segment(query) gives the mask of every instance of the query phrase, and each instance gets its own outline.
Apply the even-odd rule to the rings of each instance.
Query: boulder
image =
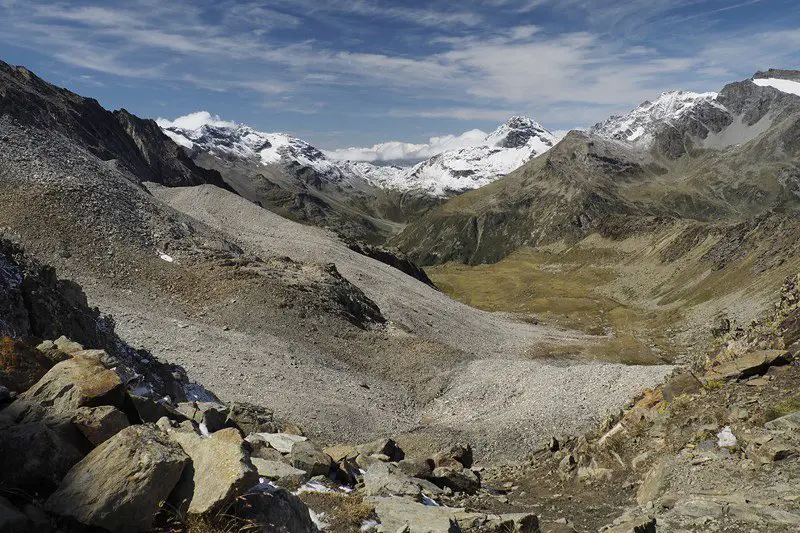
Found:
[[[154,423],[164,417],[166,417],[179,423],[189,419],[188,417],[178,411],[164,400],[158,401],[145,397],[129,393],[126,402],[126,406],[129,406],[128,412],[134,411],[141,422],[148,423]]]
[[[26,533],[33,530],[29,527],[29,522],[27,516],[12,505],[7,499],[0,496],[0,530],[4,533]]]
[[[359,454],[359,453],[354,446],[346,445],[339,445],[325,448],[323,450],[334,462],[338,463],[345,459],[355,459]]]
[[[80,344],[71,340],[64,336],[62,336],[52,342],[54,343],[56,349],[63,353],[68,355],[73,354],[77,352],[84,351],[84,347]]]
[[[657,523],[655,518],[649,517],[640,517],[628,520],[604,530],[607,533],[656,533],[657,529]]]
[[[257,433],[277,433],[279,430],[275,422],[273,413],[271,410],[251,404],[242,402],[235,402],[231,404],[226,416],[227,423],[232,424],[239,428],[245,436]]]
[[[70,358],[70,355],[59,350],[53,341],[48,340],[44,341],[36,347],[38,351],[51,361],[52,365],[54,365]]]
[[[706,381],[737,379],[741,379],[765,373],[772,365],[783,365],[789,363],[790,359],[787,351],[783,350],[762,350],[749,353],[735,359],[712,368],[705,376]]]
[[[123,412],[112,406],[100,406],[98,407],[82,407],[77,410],[72,418],[72,422],[93,446],[97,446],[109,439],[122,430],[130,425],[127,417]]]
[[[236,500],[233,505],[230,512],[236,516],[251,521],[262,528],[256,530],[280,533],[317,533],[317,529],[312,520],[307,506],[296,496],[281,488],[267,486],[262,490],[249,492]]]
[[[434,469],[431,476],[431,480],[437,485],[441,487],[447,487],[457,492],[463,492],[471,494],[477,491],[480,487],[480,479],[472,470],[465,468],[458,464],[458,466],[442,466]]]
[[[177,405],[176,410],[187,418],[206,428],[208,432],[213,433],[226,427],[227,419],[228,409],[225,405],[213,402],[182,402]]]
[[[410,533],[458,533],[460,529],[454,515],[458,509],[430,506],[403,498],[393,497],[389,498],[378,498],[373,501],[377,517],[380,522],[379,531],[383,533],[395,533],[403,531]]]
[[[288,455],[284,456],[281,452],[271,447],[267,442],[262,440],[255,435],[250,435],[245,440],[250,444],[251,450],[251,457],[253,457],[273,461],[281,461],[289,464],[290,460]]]
[[[18,489],[32,494],[36,493],[45,496],[54,490],[74,465],[83,459],[82,443],[83,437],[71,424],[63,423],[50,426],[39,421],[12,425],[0,431],[0,486],[4,489]]]
[[[296,468],[281,461],[273,461],[256,458],[252,458],[251,460],[258,473],[259,476],[274,481],[282,480],[288,482],[300,484],[307,480],[310,477],[306,471]]]
[[[22,342],[4,336],[0,341],[0,385],[11,391],[20,392],[26,391],[44,376],[49,369],[53,367],[53,363],[40,352]]]
[[[75,410],[81,407],[94,407],[104,405],[121,406],[125,395],[123,384],[117,373],[104,367],[98,359],[86,357],[75,357],[54,366],[34,385],[30,389],[23,393],[7,408],[18,421],[32,421],[47,416],[70,418]]]
[[[435,463],[433,459],[428,459],[424,460],[418,459],[404,459],[396,463],[399,469],[408,476],[413,477],[426,479],[431,477],[433,470],[435,467]]]
[[[395,466],[389,463],[377,462],[369,467],[363,474],[364,493],[366,497],[389,496],[406,496],[415,499],[420,499],[421,489],[410,477],[406,475]]]
[[[404,459],[405,455],[403,451],[395,441],[391,439],[381,439],[357,446],[356,445],[356,450],[360,455],[369,456],[379,454],[389,457],[391,461],[395,462]]]
[[[258,474],[243,446],[244,442],[238,430],[233,428],[226,428],[212,434],[210,438],[205,438],[196,434],[182,431],[170,431],[168,435],[177,443],[191,459],[191,465],[186,468],[176,489],[172,499],[178,509],[193,515],[203,515],[223,509],[239,496],[258,483]]]
[[[321,475],[325,476],[329,474],[332,464],[331,458],[325,453],[320,446],[307,440],[295,443],[292,447],[290,455],[291,464],[296,468],[306,471],[311,477]]]
[[[452,461],[455,461],[465,468],[471,468],[473,464],[473,453],[470,445],[466,445],[456,444],[446,451],[435,454],[432,459],[436,467],[443,466],[448,466],[452,465]]]
[[[308,440],[306,437],[302,436],[283,433],[258,433],[254,436],[266,443],[271,447],[282,453],[287,454],[291,452],[294,445],[299,442],[304,442]]]
[[[53,514],[70,517],[84,524],[122,533],[136,532],[149,530],[162,505],[181,477],[182,472],[189,462],[187,455],[161,431],[152,424],[127,427],[99,446],[72,468],[58,489],[46,502],[46,509]]]

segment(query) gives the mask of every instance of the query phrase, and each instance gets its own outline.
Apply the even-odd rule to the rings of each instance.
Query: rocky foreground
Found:
[[[777,308],[762,321],[721,333],[720,349],[694,368],[683,368],[597,429],[578,438],[557,435],[521,463],[481,465],[482,451],[464,443],[433,454],[405,453],[395,441],[324,443],[307,437],[297,424],[276,417],[269,409],[242,402],[224,403],[203,387],[189,382],[180,368],[162,364],[145,352],[132,350],[114,332],[113,320],[88,307],[79,287],[56,278],[52,270],[26,259],[21,250],[0,240],[0,302],[3,311],[0,347],[0,532],[97,531],[231,531],[530,532],[611,531],[616,533],[655,531],[796,531],[800,524],[800,396],[796,395],[800,372],[800,274],[786,282]],[[60,335],[69,333],[86,345]]]

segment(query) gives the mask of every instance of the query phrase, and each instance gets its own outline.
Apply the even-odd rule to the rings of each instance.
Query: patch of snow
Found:
[[[315,481],[308,481],[299,487],[293,494],[298,495],[304,493],[336,493],[337,491],[319,482]]]
[[[212,436],[211,435],[205,423],[201,422],[199,425],[199,429],[203,437],[209,438]]]
[[[726,426],[717,434],[718,440],[718,445],[720,448],[733,447],[737,445],[737,439],[731,430],[730,426]]]
[[[766,78],[762,79],[755,79],[751,81],[757,85],[763,87],[772,87],[782,92],[795,95],[800,97],[800,82],[782,79],[772,78]]]
[[[174,259],[170,256],[164,253],[159,253],[159,258],[166,262],[173,263],[174,261]]]
[[[309,515],[312,521],[315,525],[320,531],[324,531],[330,525],[323,521],[324,516],[324,512],[318,513],[314,512],[313,510],[309,508]]]
[[[364,532],[368,532],[373,530],[377,530],[380,525],[380,523],[375,520],[370,519],[363,521],[360,527],[360,531]]]
[[[422,503],[427,506],[431,506],[438,507],[440,506],[440,504],[431,498],[424,494],[422,494]]]

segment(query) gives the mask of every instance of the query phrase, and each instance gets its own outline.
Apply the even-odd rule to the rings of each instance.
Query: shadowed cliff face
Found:
[[[207,183],[230,189],[222,180],[218,173],[197,167],[174,142],[164,135],[154,121],[141,119],[123,110],[112,113],[102,108],[96,100],[82,97],[66,90],[47,83],[23,67],[14,67],[0,61],[0,114],[9,116],[22,126],[61,133],[104,161],[113,161],[130,172],[139,182],[154,181],[169,186],[194,185]]]

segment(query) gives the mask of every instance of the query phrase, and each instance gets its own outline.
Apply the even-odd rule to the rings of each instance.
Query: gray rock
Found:
[[[293,444],[290,455],[291,463],[294,467],[308,472],[310,476],[324,475],[328,475],[331,469],[332,461],[330,457],[324,453],[320,446],[310,441],[303,441]]]
[[[403,498],[392,497],[390,498],[378,498],[373,501],[375,505],[375,512],[380,522],[379,531],[383,533],[395,533],[399,531],[406,531],[410,533],[458,533],[460,529],[454,514],[458,510],[449,508],[429,506]]]
[[[177,411],[189,419],[194,421],[198,424],[203,424],[211,434],[224,428],[227,422],[228,408],[224,405],[212,402],[183,402],[178,404]]]
[[[261,531],[296,533],[317,533],[317,529],[312,520],[307,506],[296,496],[281,488],[267,487],[262,491],[254,491],[244,495],[237,499],[231,509],[231,513],[236,516],[253,522],[264,527]]]
[[[539,521],[537,515],[526,513],[520,513],[497,515],[487,515],[480,513],[474,513],[460,512],[455,515],[457,523],[462,533],[540,533]]]
[[[389,457],[391,461],[399,461],[404,459],[405,455],[403,451],[395,441],[391,439],[378,439],[378,440],[356,446],[356,450],[360,455],[369,456],[379,454]]]
[[[84,457],[81,447],[82,436],[71,424],[65,423],[49,426],[40,421],[21,424],[16,424],[0,430],[0,487],[7,489],[18,489],[32,494],[37,493],[45,496],[55,489],[70,469]]]
[[[367,469],[363,475],[364,491],[365,496],[371,497],[384,496],[407,496],[413,499],[420,499],[421,489],[419,485],[392,464],[380,462],[376,462]]]
[[[0,386],[0,404],[5,403],[11,400],[11,392],[8,388],[4,386]]]
[[[196,434],[182,431],[172,431],[168,434],[184,451],[191,459],[191,465],[186,468],[173,496],[176,507],[182,511],[194,515],[202,515],[223,509],[235,499],[258,483],[258,474],[243,446],[244,442],[238,430],[233,428],[227,428],[216,432],[209,438],[204,438]]]
[[[426,479],[426,478],[430,477],[435,466],[434,461],[431,459],[424,460],[414,459],[404,459],[399,461],[397,465],[400,470],[408,476]]]
[[[251,458],[252,463],[256,469],[259,476],[275,481],[280,480],[286,480],[295,481],[301,483],[307,480],[310,476],[306,471],[296,468],[281,461],[274,461],[257,458]]]
[[[294,445],[299,442],[304,442],[308,440],[307,438],[303,436],[281,433],[259,433],[255,435],[261,440],[265,442],[275,449],[282,453],[290,453]]]
[[[279,431],[272,411],[268,409],[248,403],[238,402],[233,402],[230,407],[227,414],[227,421],[240,429],[246,436],[256,433],[275,433]]]
[[[145,397],[132,394],[128,394],[128,398],[140,420],[145,423],[154,423],[164,417],[166,417],[177,422],[181,422],[190,419],[178,411],[164,401],[158,401]]]
[[[656,533],[657,529],[657,522],[655,518],[649,517],[640,517],[626,520],[624,522],[604,530],[607,533]]]
[[[473,464],[473,452],[471,446],[469,445],[456,444],[446,451],[435,454],[433,458],[432,458],[436,467],[443,466],[447,466],[452,460],[456,461],[465,468],[471,468]]]
[[[0,496],[0,530],[4,533],[26,533],[30,531],[28,517],[23,513],[17,509],[6,499]]]
[[[72,419],[73,423],[93,446],[97,446],[112,437],[116,434],[130,425],[127,416],[121,411],[112,406],[101,406],[99,407],[82,407],[78,409]]]
[[[84,524],[122,533],[136,532],[149,530],[161,506],[177,483],[190,460],[179,446],[167,438],[159,429],[152,425],[139,425],[126,428],[99,446],[72,468],[57,491],[46,501],[46,509],[53,514],[70,517]]]
[[[447,487],[456,492],[465,492],[471,494],[477,491],[480,487],[480,479],[472,470],[465,468],[458,464],[458,467],[446,466],[438,467],[433,470],[431,477],[433,482],[441,487]]]
[[[792,431],[796,431],[800,430],[800,411],[796,411],[789,414],[766,423],[764,427],[771,431],[783,431],[787,430]]]

